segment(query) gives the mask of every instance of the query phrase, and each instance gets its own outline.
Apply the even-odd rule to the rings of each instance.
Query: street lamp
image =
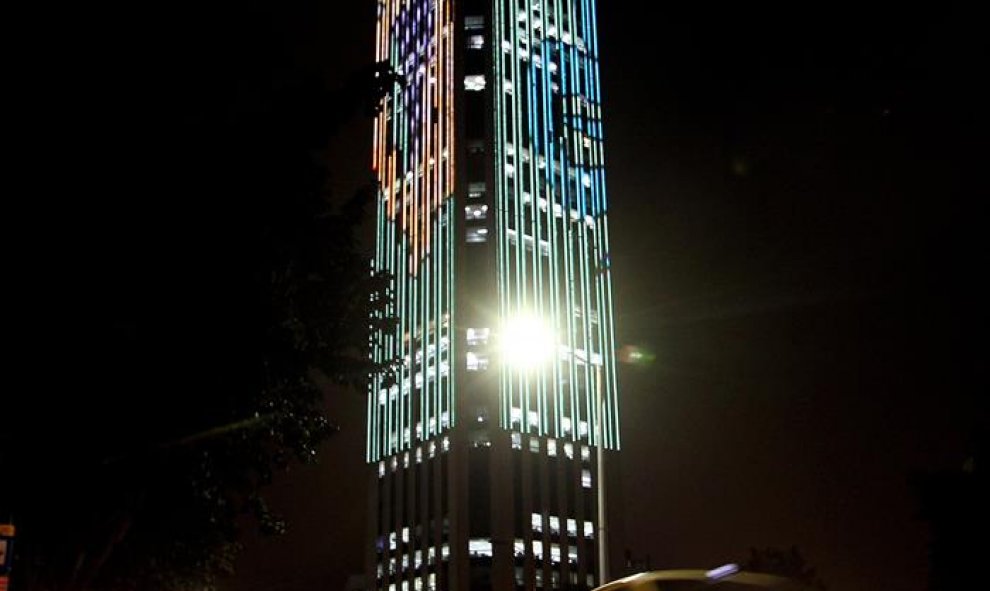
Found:
[[[536,316],[527,314],[513,317],[506,322],[501,332],[500,339],[502,360],[510,366],[525,371],[533,370],[541,366],[553,357],[556,351],[556,338],[552,330]]]
[[[508,365],[522,371],[532,371],[555,357],[558,346],[555,334],[538,316],[523,314],[508,319],[502,328],[500,338],[501,360]],[[599,584],[604,584],[608,579],[608,572],[604,450],[604,432],[605,400],[603,394],[603,361],[595,364],[590,355],[586,355],[584,361],[589,366],[594,366],[596,376],[595,403],[598,414],[596,423],[597,455],[596,459],[598,472],[597,481],[598,545]]]

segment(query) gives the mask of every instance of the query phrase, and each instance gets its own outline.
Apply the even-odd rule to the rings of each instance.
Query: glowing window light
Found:
[[[466,333],[467,343],[468,347],[475,347],[487,345],[490,337],[491,329],[489,328],[468,328]]]
[[[466,242],[470,244],[475,243],[482,243],[487,242],[488,232],[488,228],[478,227],[467,228],[465,239]]]
[[[469,75],[465,76],[464,85],[465,83],[465,90],[475,92],[483,91],[486,87],[486,77],[482,74],[476,74],[474,75]]]
[[[464,26],[465,30],[483,30],[485,26],[485,20],[484,16],[478,15],[467,15],[464,20],[465,22]]]
[[[488,205],[467,205],[465,208],[465,215],[467,220],[485,220],[487,217],[488,209]]]
[[[469,556],[476,557],[493,557],[493,549],[491,539],[476,539],[478,538],[469,540],[468,550]]]
[[[466,353],[466,367],[468,371],[475,372],[484,371],[488,369],[489,365],[489,360],[488,356],[477,352],[470,351]]]
[[[531,527],[533,532],[540,533],[543,531],[542,520],[542,515],[538,513],[533,513],[531,516]]]
[[[584,488],[590,489],[592,486],[592,478],[591,473],[589,469],[583,469],[581,475],[581,483]]]

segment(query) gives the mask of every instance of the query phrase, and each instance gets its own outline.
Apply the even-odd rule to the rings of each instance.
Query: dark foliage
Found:
[[[264,532],[277,535],[287,525],[269,510],[261,493],[276,473],[299,461],[315,461],[317,447],[335,428],[324,415],[321,384],[365,380],[369,280],[366,259],[357,249],[355,231],[374,192],[372,185],[349,199],[331,199],[326,142],[349,117],[373,114],[384,91],[396,78],[378,64],[354,74],[338,89],[327,83],[325,74],[294,62],[267,3],[254,2],[237,9],[146,15],[115,31],[113,51],[94,50],[76,106],[89,143],[71,159],[80,172],[80,188],[71,200],[51,200],[59,212],[38,284],[44,316],[24,346],[42,342],[49,352],[24,389],[5,404],[0,439],[0,520],[11,518],[19,528],[13,587],[22,590],[210,589],[231,568],[238,549],[238,522],[250,515]]]

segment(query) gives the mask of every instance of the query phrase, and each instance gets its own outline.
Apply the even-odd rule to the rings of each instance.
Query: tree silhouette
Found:
[[[335,429],[323,412],[323,383],[363,381],[370,370],[366,360],[368,293],[388,278],[368,279],[367,262],[357,246],[355,232],[376,189],[371,185],[344,200],[330,193],[327,142],[350,117],[374,113],[383,95],[399,79],[382,64],[370,65],[333,90],[322,72],[301,66],[282,51],[285,35],[271,35],[270,6],[261,1],[238,13],[225,12],[169,30],[166,58],[141,52],[138,69],[122,69],[116,83],[103,89],[108,103],[89,115],[101,123],[103,144],[92,144],[91,166],[113,166],[64,237],[69,244],[44,287],[58,302],[47,310],[57,327],[43,337],[56,344],[42,374],[4,406],[0,442],[0,522],[10,517],[19,527],[12,587],[26,591],[213,589],[221,575],[233,568],[242,518],[252,517],[264,533],[279,534],[287,525],[268,509],[262,490],[294,461],[314,462],[319,444]]]

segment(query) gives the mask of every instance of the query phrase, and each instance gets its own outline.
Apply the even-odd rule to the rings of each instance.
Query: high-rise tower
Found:
[[[369,586],[390,591],[513,589],[585,589],[599,584],[598,446],[617,451],[619,436],[595,2],[591,0],[378,0],[377,58],[402,76],[386,98],[376,123],[373,165],[380,183],[377,211],[377,247],[372,271],[389,285],[376,298],[371,357],[382,371],[371,379],[368,398],[367,459],[370,469]]]

